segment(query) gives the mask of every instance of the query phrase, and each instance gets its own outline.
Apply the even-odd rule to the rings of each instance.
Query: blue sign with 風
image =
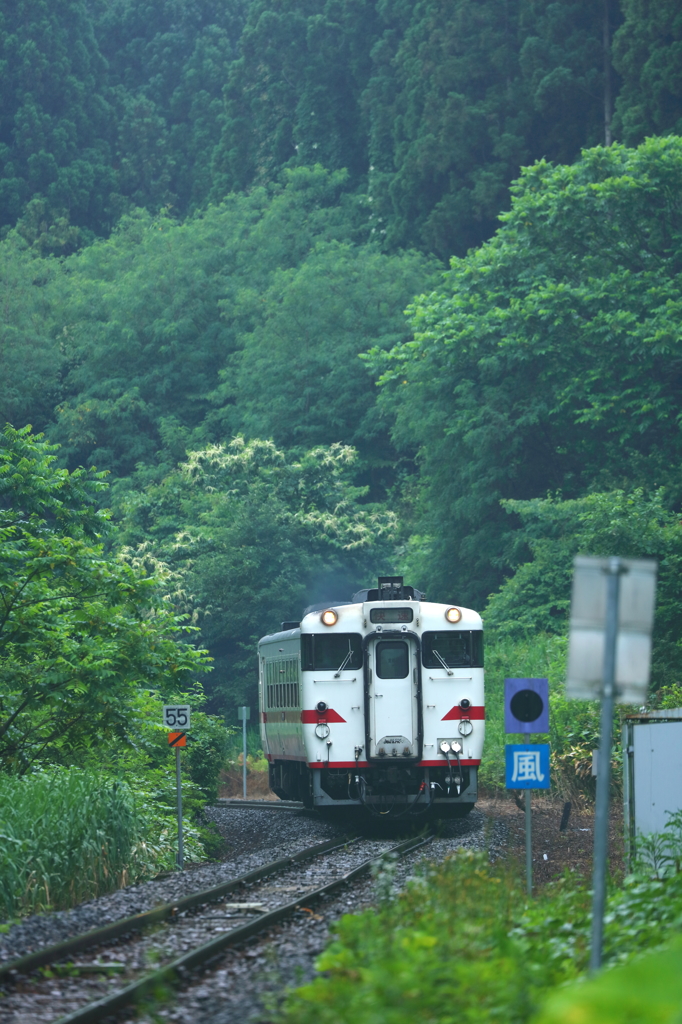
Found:
[[[550,789],[549,744],[506,744],[506,789]]]

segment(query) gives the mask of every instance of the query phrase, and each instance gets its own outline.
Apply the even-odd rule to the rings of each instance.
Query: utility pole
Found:
[[[613,142],[611,125],[612,119],[612,85],[611,62],[611,42],[609,0],[604,0],[603,17],[603,48],[604,70],[604,144],[608,148]]]
[[[606,877],[608,846],[610,771],[612,740],[612,730],[615,696],[616,649],[619,621],[620,577],[623,570],[620,557],[612,557],[608,559],[604,649],[603,680],[601,707],[600,737],[597,766],[597,786],[594,833],[592,923],[590,969],[593,973],[600,968],[602,959],[604,913],[606,898]]]
[[[238,719],[242,721],[243,758],[243,798],[247,799],[247,722],[250,718],[250,708],[246,706],[242,706],[238,708]]]
[[[650,671],[652,634],[656,585],[656,562],[648,560],[577,556],[574,561],[566,693],[570,699],[601,699],[600,737],[597,764],[597,789],[594,832],[592,923],[590,967],[592,973],[600,969],[602,962],[608,845],[610,773],[614,707],[615,703],[641,703],[645,702]]]

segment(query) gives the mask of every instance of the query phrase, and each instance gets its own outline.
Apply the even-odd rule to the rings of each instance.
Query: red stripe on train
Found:
[[[304,724],[316,724],[323,722],[348,723],[334,709],[330,709],[321,713],[314,710],[304,710],[299,713],[291,711],[279,711],[261,712],[261,719],[263,723],[268,724],[268,713],[271,717],[271,724],[277,724],[281,721],[292,722],[300,722]]]
[[[320,722],[330,722],[343,723],[347,722],[334,710],[329,708],[325,711],[320,713],[316,710],[303,710],[300,715],[301,722],[305,724],[317,724]]]
[[[468,718],[472,720],[485,720],[485,706],[472,706],[465,711],[457,704],[443,717],[442,721],[457,720],[464,718]]]

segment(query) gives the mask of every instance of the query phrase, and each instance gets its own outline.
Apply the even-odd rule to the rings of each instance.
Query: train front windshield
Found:
[[[424,667],[430,669],[443,668],[443,661],[450,668],[483,668],[483,634],[481,630],[475,631],[426,631],[422,637],[422,662]]]
[[[358,634],[342,634],[305,634],[301,635],[302,659],[302,667],[303,671],[328,670],[336,671],[342,666],[346,669],[356,670],[362,668],[363,661],[362,650],[362,637]]]

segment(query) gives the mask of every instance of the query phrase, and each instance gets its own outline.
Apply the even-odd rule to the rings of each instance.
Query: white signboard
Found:
[[[185,731],[190,729],[190,705],[168,705],[163,707],[163,723],[166,728],[172,731]]]
[[[609,558],[575,557],[571,612],[566,692],[569,697],[583,699],[598,699],[601,694],[604,657],[604,642]],[[620,559],[621,569],[615,681],[617,702],[642,704],[646,698],[649,679],[657,565],[654,561]]]

